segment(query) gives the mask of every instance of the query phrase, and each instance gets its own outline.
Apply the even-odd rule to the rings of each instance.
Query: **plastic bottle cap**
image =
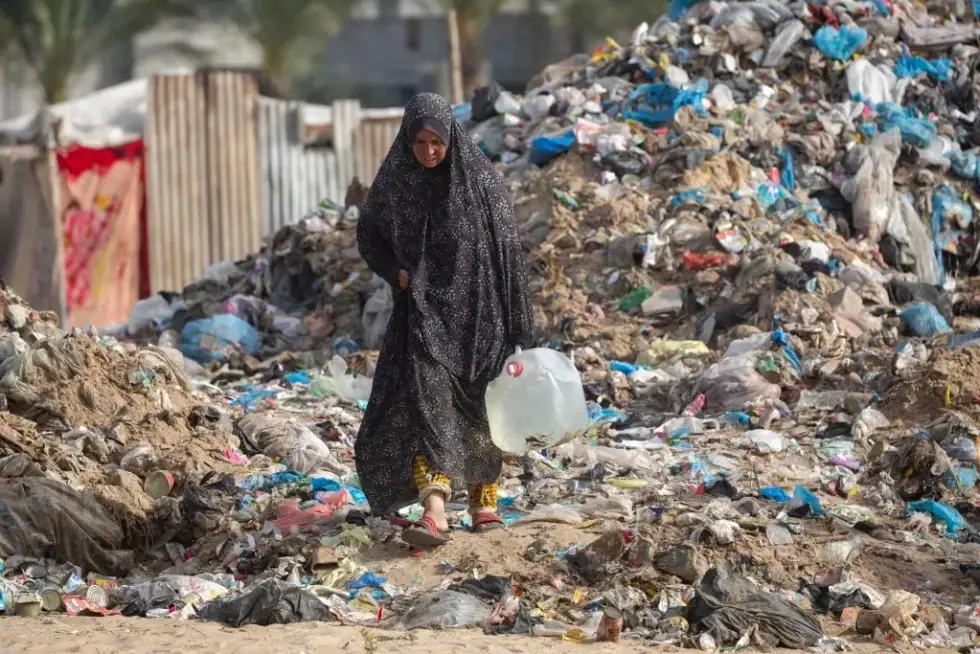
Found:
[[[515,378],[520,377],[523,372],[523,367],[521,363],[517,361],[510,361],[506,367],[506,371],[508,375]]]

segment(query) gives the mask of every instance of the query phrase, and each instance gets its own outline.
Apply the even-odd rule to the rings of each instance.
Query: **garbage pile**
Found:
[[[217,265],[179,294],[160,294],[138,305],[128,325],[104,333],[60,332],[54,316],[36,313],[5,289],[0,334],[0,455],[4,609],[24,616],[56,611],[215,620],[235,626],[318,620],[392,629],[469,628],[586,643],[630,639],[711,650],[730,647],[844,648],[847,639],[943,648],[976,646],[980,629],[978,458],[980,312],[973,188],[976,164],[975,63],[980,60],[972,5],[880,0],[785,5],[769,0],[735,3],[674,1],[670,16],[638,28],[627,46],[614,43],[544,70],[523,98],[488,86],[457,112],[511,185],[528,261],[541,345],[568,353],[580,371],[591,418],[589,433],[547,449],[506,457],[497,506],[508,530],[469,535],[464,489],[450,499],[454,540],[436,551],[413,551],[399,540],[399,530],[422,515],[417,504],[392,517],[371,516],[354,472],[352,449],[391,302],[390,289],[368,272],[355,251],[356,208],[329,205],[274,234],[260,252],[242,262]]]
[[[247,360],[253,365],[285,351],[312,352],[336,334],[377,346],[391,310],[390,292],[367,269],[359,257],[356,241],[357,206],[341,208],[326,200],[295,224],[286,226],[271,235],[260,251],[239,262],[222,262],[208,267],[202,279],[185,287],[181,293],[159,293],[136,304],[128,324],[109,331],[120,339],[153,342],[182,350],[192,362],[203,365],[242,367]],[[368,310],[380,315],[376,320],[362,321],[362,311],[370,299]]]

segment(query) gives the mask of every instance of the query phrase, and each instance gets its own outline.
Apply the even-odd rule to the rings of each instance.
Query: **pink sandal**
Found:
[[[497,514],[489,511],[482,511],[474,513],[471,517],[472,525],[470,529],[471,533],[482,533],[504,527],[505,523]]]
[[[437,547],[450,542],[449,531],[444,532],[439,530],[434,519],[428,516],[425,516],[415,523],[404,529],[402,533],[402,540],[408,544],[419,547]]]

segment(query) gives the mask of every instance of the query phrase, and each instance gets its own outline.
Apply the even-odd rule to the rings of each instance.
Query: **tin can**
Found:
[[[109,589],[120,587],[120,583],[117,578],[91,573],[87,577],[86,581],[88,586],[97,586]]]
[[[40,594],[41,605],[43,610],[50,612],[60,611],[63,607],[64,603],[62,594],[60,590],[52,587],[49,587],[42,590]]]
[[[598,632],[598,641],[602,642],[619,643],[623,626],[623,620],[622,615],[616,608],[608,607],[604,609],[603,617]]]
[[[108,590],[102,586],[92,585],[86,589],[85,596],[87,601],[94,606],[98,608],[106,609],[110,608],[111,602],[111,598]]]
[[[154,499],[158,499],[168,496],[173,488],[174,484],[174,477],[170,472],[163,470],[157,470],[146,477],[144,485],[145,491]]]
[[[41,614],[42,604],[37,595],[31,594],[22,594],[17,597],[15,608],[15,614],[20,617],[36,617]]]

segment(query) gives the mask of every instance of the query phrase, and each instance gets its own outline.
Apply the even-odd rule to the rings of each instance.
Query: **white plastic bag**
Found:
[[[491,435],[494,443],[503,451],[521,454],[528,450],[553,446],[564,438],[567,434],[587,430],[589,426],[589,417],[580,375],[572,362],[560,352],[546,348],[518,351],[506,361],[503,373],[489,384],[486,393],[486,403]]]
[[[364,346],[369,349],[378,349],[382,343],[389,320],[393,310],[393,299],[391,287],[387,284],[383,284],[368,300],[365,305],[362,316],[362,325],[364,332]]]

